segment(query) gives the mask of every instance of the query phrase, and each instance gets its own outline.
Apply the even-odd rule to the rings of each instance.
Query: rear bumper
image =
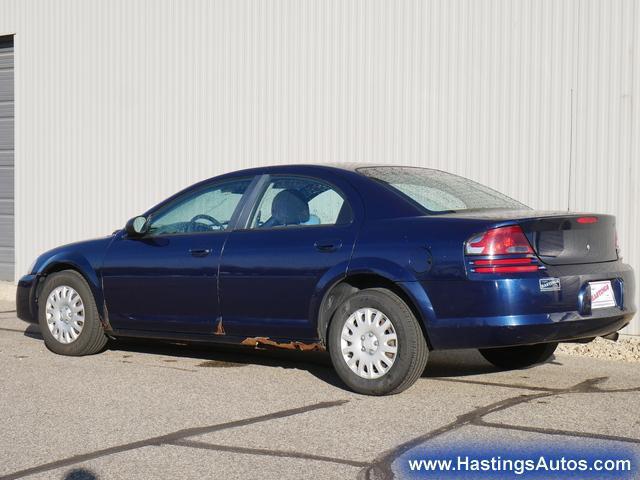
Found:
[[[442,349],[482,348],[523,345],[541,343],[569,341],[601,336],[618,331],[626,326],[633,316],[633,312],[622,312],[618,307],[604,309],[596,316],[583,317],[576,312],[565,312],[550,314],[510,316],[485,318],[481,317],[459,319],[443,319],[430,323],[428,331],[433,348]]]
[[[480,348],[522,345],[548,342],[577,340],[606,335],[620,330],[630,322],[636,311],[635,299],[635,280],[633,270],[627,264],[618,261],[605,263],[549,267],[543,272],[528,273],[508,278],[496,275],[475,275],[471,277],[403,283],[405,290],[414,298],[421,312],[431,347],[435,349]],[[617,306],[592,310],[588,282],[610,280]],[[540,280],[548,277],[558,279],[561,288],[551,291],[542,290]]]
[[[16,293],[16,313],[18,318],[30,323],[38,323],[35,295],[38,277],[35,275],[26,275],[21,278],[18,283]]]

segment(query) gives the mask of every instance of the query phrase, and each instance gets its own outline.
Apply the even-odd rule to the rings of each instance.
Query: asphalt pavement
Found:
[[[46,349],[37,328],[19,321],[12,312],[0,314],[0,480],[16,478],[43,479],[272,479],[327,478],[391,479],[405,476],[407,458],[450,445],[508,445],[603,446],[640,453],[640,366],[636,363],[613,362],[561,355],[546,364],[519,371],[499,372],[473,351],[432,353],[424,376],[405,393],[387,397],[367,397],[349,392],[335,375],[325,354],[266,352],[134,342],[112,342],[104,353],[80,358],[57,356]]]

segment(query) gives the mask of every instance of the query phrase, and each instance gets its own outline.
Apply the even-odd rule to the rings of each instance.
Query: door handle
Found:
[[[339,250],[342,246],[342,241],[338,239],[331,239],[327,240],[319,240],[314,243],[314,247],[321,252],[333,252]]]
[[[189,252],[190,255],[196,257],[204,257],[210,254],[211,253],[211,249],[190,249]]]

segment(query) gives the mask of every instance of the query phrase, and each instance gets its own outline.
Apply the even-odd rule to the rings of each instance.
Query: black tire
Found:
[[[359,291],[344,301],[334,314],[329,327],[328,344],[330,354],[335,370],[347,386],[356,392],[368,395],[380,395],[397,394],[412,386],[422,374],[426,366],[429,350],[418,321],[410,309],[400,297],[388,290],[380,288],[373,288]],[[378,310],[390,320],[397,336],[397,353],[394,361],[387,372],[380,377],[375,379],[361,377],[348,366],[342,354],[341,339],[343,327],[352,313],[362,308],[373,308]]]
[[[39,306],[38,319],[40,328],[45,344],[49,350],[58,354],[72,356],[79,356],[95,354],[103,350],[107,342],[107,338],[100,320],[94,297],[89,286],[85,280],[78,272],[71,270],[66,270],[47,276],[39,297]],[[51,291],[60,286],[68,286],[74,289],[80,296],[84,305],[84,324],[77,338],[70,343],[62,343],[56,339],[48,328],[46,316],[46,304]]]
[[[554,353],[559,343],[545,343],[543,344],[498,348],[480,349],[479,351],[485,359],[497,367],[505,370],[525,368],[529,366],[547,361]]]

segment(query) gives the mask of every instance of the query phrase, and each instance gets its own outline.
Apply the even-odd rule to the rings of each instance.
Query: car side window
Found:
[[[205,187],[178,199],[151,216],[148,236],[170,235],[184,233],[199,233],[226,230],[233,215],[242,197],[248,188],[252,178],[228,181]]]
[[[331,185],[321,180],[303,177],[274,177],[270,182],[259,203],[250,223],[250,229],[280,228],[305,226],[346,224],[352,222],[352,210],[344,197]]]

